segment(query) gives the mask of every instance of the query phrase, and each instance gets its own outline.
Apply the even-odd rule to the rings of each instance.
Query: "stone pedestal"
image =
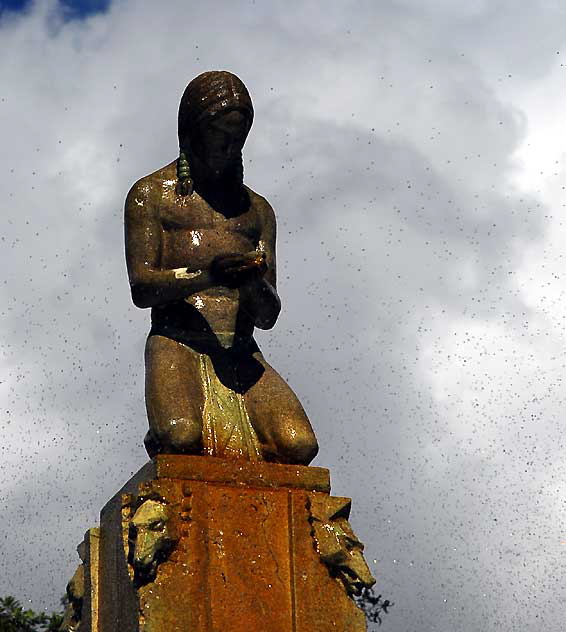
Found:
[[[361,554],[363,548],[348,526],[349,499],[330,497],[329,471],[321,468],[221,460],[213,457],[160,455],[141,469],[102,510],[100,529],[87,531],[85,563],[85,586],[80,632],[330,632],[365,632],[365,617],[349,595],[361,586],[374,583]]]

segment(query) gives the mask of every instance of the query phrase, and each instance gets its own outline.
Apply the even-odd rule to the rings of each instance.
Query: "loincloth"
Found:
[[[202,421],[202,437],[204,453],[221,458],[239,458],[252,461],[263,461],[260,443],[247,410],[244,394],[261,376],[264,370],[262,365],[252,355],[260,351],[254,339],[250,337],[232,339],[226,334],[202,334],[198,332],[175,331],[170,327],[166,328],[153,326],[150,335],[165,336],[181,344],[198,356],[199,375],[203,394]]]

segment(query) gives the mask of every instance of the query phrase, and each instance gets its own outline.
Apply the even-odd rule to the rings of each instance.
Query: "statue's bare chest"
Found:
[[[251,204],[248,210],[235,216],[227,216],[217,211],[197,194],[187,196],[164,196],[159,211],[159,218],[162,230],[162,266],[173,267],[185,265],[187,260],[202,260],[203,265],[215,255],[232,252],[246,252],[256,248],[261,234],[261,228],[257,209]]]
[[[159,213],[161,224],[164,230],[212,230],[240,234],[250,237],[259,235],[260,229],[258,213],[252,203],[247,211],[232,216],[218,212],[213,208],[201,197],[197,193],[187,196],[164,196]]]

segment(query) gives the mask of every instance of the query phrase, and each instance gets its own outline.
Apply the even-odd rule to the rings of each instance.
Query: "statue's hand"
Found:
[[[217,281],[226,286],[235,288],[240,286],[254,278],[263,276],[267,270],[266,256],[264,252],[253,251],[243,254],[236,253],[216,256],[212,262],[210,270],[212,275]]]
[[[262,276],[267,272],[268,267],[266,257],[266,253],[262,251],[253,251],[245,255],[251,257],[250,261],[255,266],[255,270]]]

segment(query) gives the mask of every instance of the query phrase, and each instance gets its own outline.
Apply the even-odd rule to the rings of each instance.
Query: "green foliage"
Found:
[[[30,609],[24,610],[19,602],[11,596],[0,598],[0,632],[58,632],[60,628],[63,618],[62,614],[54,613],[48,615],[44,613],[39,614]],[[388,608],[395,605],[388,600],[383,600],[381,595],[376,596],[373,589],[364,589],[361,595],[355,598],[357,604],[363,611],[369,623],[382,623],[381,615],[388,612]],[[62,600],[62,606],[66,605],[67,600],[64,596]]]
[[[30,609],[24,610],[20,603],[14,597],[8,596],[0,599],[0,632],[58,632],[60,626],[62,622],[62,615],[57,613],[53,613],[49,615],[42,613],[37,613]]]
[[[383,600],[381,594],[376,596],[373,588],[369,589],[365,588],[360,596],[355,598],[355,600],[358,605],[363,611],[369,623],[376,623],[380,626],[382,622],[381,616],[383,613],[388,614],[388,608],[392,607],[395,604],[387,600]]]

